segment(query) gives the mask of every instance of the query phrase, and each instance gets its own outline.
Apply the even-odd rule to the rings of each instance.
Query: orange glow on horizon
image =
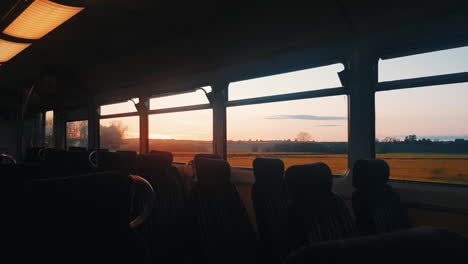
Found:
[[[47,34],[81,11],[85,8],[67,6],[46,0],[36,0],[28,7],[4,30],[3,33],[11,36],[26,39],[39,39]]]

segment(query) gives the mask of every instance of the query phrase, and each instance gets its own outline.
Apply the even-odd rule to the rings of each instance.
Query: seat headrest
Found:
[[[68,151],[71,152],[86,152],[87,150],[88,149],[84,147],[80,147],[72,146],[68,148]]]
[[[357,160],[354,164],[352,172],[352,183],[355,188],[360,189],[373,189],[386,186],[390,175],[390,169],[388,165],[384,160],[380,159],[364,159],[360,160]]]
[[[48,163],[55,163],[60,162],[60,161],[64,154],[65,156],[66,151],[52,148],[47,148],[42,151],[42,156],[45,162]]]
[[[59,166],[69,168],[82,169],[88,168],[92,167],[88,160],[89,154],[87,151],[79,151],[75,152],[71,151],[73,152],[66,152],[61,154],[60,164],[56,164]]]
[[[217,154],[195,154],[193,159],[195,163],[198,159],[202,158],[213,159],[223,159]]]
[[[97,152],[96,155],[97,155],[98,167],[108,169],[134,169],[137,157],[136,152]]]
[[[171,152],[165,151],[161,151],[152,150],[150,151],[150,155],[151,155],[159,160],[165,160],[166,163],[172,164],[173,160],[173,155]]]
[[[99,148],[93,148],[95,149],[90,149],[90,152],[94,151],[97,152],[109,152],[109,149]]]
[[[198,183],[202,185],[226,184],[230,183],[230,166],[228,162],[221,159],[217,159],[199,158],[195,164],[197,176],[198,176]]]
[[[281,159],[271,158],[257,158],[253,161],[253,165],[254,175],[257,182],[266,182],[264,183],[273,182],[278,182],[282,180],[284,175],[284,164]]]
[[[40,152],[44,150],[44,148],[42,147],[33,147],[28,150],[26,154],[25,161],[38,161],[40,160],[39,155]]]
[[[137,155],[138,155],[136,151],[129,151],[123,150],[119,150],[115,152],[118,153],[128,158],[132,158],[135,157],[135,159]]]
[[[138,155],[136,162],[136,167],[139,169],[143,169],[154,168],[158,167],[159,168],[167,167],[171,166],[172,162],[172,153],[171,155],[167,155],[162,153],[152,153],[148,154]]]
[[[330,168],[324,163],[319,162],[319,163],[308,164],[304,165],[295,165],[290,167],[286,170],[285,177],[286,182],[288,187],[288,191],[290,194],[292,199],[314,195],[318,193],[330,192],[332,191],[333,177]]]

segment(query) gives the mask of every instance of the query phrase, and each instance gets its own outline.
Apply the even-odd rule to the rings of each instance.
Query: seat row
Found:
[[[88,190],[98,194],[101,187],[103,193],[85,200],[87,205],[93,205],[92,200],[101,199],[114,202],[115,211],[121,215],[116,218],[123,219],[126,211],[130,213],[124,221],[118,221],[119,225],[132,218],[132,207],[138,207],[139,197],[126,191],[111,192],[112,196],[120,198],[107,199],[106,192],[114,189],[114,184],[128,188],[126,181],[115,182],[117,175],[139,174],[151,183],[155,193],[151,215],[137,230],[153,263],[169,261],[179,263],[203,262],[207,263],[270,262],[279,262],[301,247],[320,242],[393,231],[407,227],[407,221],[396,194],[387,183],[389,176],[389,168],[382,160],[364,160],[356,162],[353,172],[353,185],[355,189],[352,204],[355,220],[351,216],[344,201],[332,191],[333,177],[327,164],[320,163],[292,166],[285,171],[283,162],[278,159],[257,158],[253,164],[256,181],[252,189],[252,196],[259,236],[257,240],[245,207],[235,186],[230,182],[230,164],[216,155],[199,154],[194,157],[193,164],[196,179],[187,187],[177,170],[172,164],[172,154],[168,152],[153,151],[145,155],[138,155],[134,152],[112,152],[98,151],[92,157],[96,168],[89,166],[90,154],[84,152],[50,155],[45,164],[53,165],[61,174],[86,175],[86,179],[107,175],[108,185],[100,179]],[[72,191],[79,197],[88,195],[86,185],[72,185]],[[100,226],[104,227],[106,221],[114,221],[111,213],[94,210],[93,214],[104,214]],[[43,189],[53,193],[57,189],[54,182],[51,188]],[[124,202],[127,196],[133,197],[130,202]],[[106,208],[101,204],[97,204],[96,208]],[[60,192],[61,196],[67,197],[66,192]],[[74,216],[77,210],[71,210]],[[83,220],[84,225],[91,224]],[[60,208],[53,207],[54,212]],[[59,205],[66,206],[66,202]]]
[[[252,189],[252,197],[261,242],[266,251],[276,252],[280,259],[285,257],[290,251],[312,243],[355,237],[359,235],[367,235],[391,232],[408,227],[407,217],[402,207],[397,193],[387,184],[389,176],[389,166],[382,160],[360,160],[356,162],[353,171],[353,185],[355,189],[352,199],[352,205],[355,221],[351,216],[344,200],[332,191],[333,183],[333,176],[329,167],[324,163],[319,163],[291,166],[285,172],[283,163],[280,159],[258,158],[253,163],[255,182]],[[288,245],[284,243],[293,243]]]

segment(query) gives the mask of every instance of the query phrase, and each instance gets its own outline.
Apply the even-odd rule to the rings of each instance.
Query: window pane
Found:
[[[232,166],[241,167],[252,167],[253,160],[257,157],[277,157],[282,159],[286,167],[293,165],[321,162],[327,163],[335,174],[344,173],[347,169],[347,96],[335,96],[329,97],[263,104],[227,108],[228,128],[228,160]]]
[[[126,150],[131,150],[139,152],[139,116],[134,116],[130,117],[117,118],[105,119],[100,119],[100,147],[104,149],[108,149],[109,151]]]
[[[229,86],[229,100],[233,100],[250,98],[298,92],[340,87],[342,86],[337,73],[344,69],[343,64],[334,64],[332,65],[309,69],[287,73],[247,80],[231,83]]]
[[[461,47],[463,48],[458,48],[439,51],[414,55],[385,60],[381,60],[379,63],[379,82],[412,78],[425,77],[429,76],[464,72],[468,72],[468,47]]]
[[[87,148],[88,146],[88,120],[83,120],[85,121],[81,121],[67,122],[66,125],[67,132],[66,143],[67,148],[72,147],[83,147]]]
[[[385,159],[389,163],[391,170],[391,178],[403,180],[468,184],[468,110],[466,103],[468,96],[468,83],[463,84],[456,84],[380,92],[376,94],[376,134],[378,141],[376,147],[377,157]]]
[[[45,114],[46,123],[45,124],[45,147],[48,148],[52,148],[55,146],[54,141],[53,126],[54,112],[52,111],[47,111]]]
[[[178,107],[195,105],[202,104],[208,104],[209,102],[205,94],[202,90],[198,90],[190,93],[186,93],[169,96],[154,98],[150,99],[150,110]],[[203,89],[210,93],[211,87],[203,87]]]
[[[140,102],[139,101],[138,97],[133,99],[126,102],[114,104],[104,105],[103,104],[100,108],[100,114],[103,115],[117,114],[124,113],[137,112],[134,102],[136,103]]]
[[[149,134],[150,140],[149,144],[150,150],[158,150],[169,151],[173,153],[175,162],[187,162],[191,160],[196,153],[212,153],[212,109],[202,110],[182,112],[151,115],[149,117]]]

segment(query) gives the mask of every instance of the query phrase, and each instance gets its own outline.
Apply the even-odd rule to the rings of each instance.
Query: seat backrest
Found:
[[[158,202],[154,205],[157,207],[160,202],[164,203],[163,207],[172,207],[172,205],[166,203],[178,202],[178,204],[174,207],[180,207],[184,200],[183,186],[181,186],[180,176],[176,168],[172,166],[172,154],[169,152],[160,152],[158,153],[154,153],[139,155],[136,160],[135,172],[149,181],[157,191],[156,198]]]
[[[67,254],[67,258],[84,258],[88,260],[94,260],[98,254],[104,259],[117,261],[131,251],[134,246],[128,237],[132,232],[129,227],[130,215],[130,200],[132,178],[128,174],[117,172],[95,172],[89,174],[67,177],[33,180],[26,183],[24,190],[24,214],[22,227],[27,239],[25,252],[36,252],[38,256],[46,257],[44,261],[48,260],[46,254],[53,258]]]
[[[236,263],[254,261],[255,249],[255,235],[249,220],[246,209],[238,193],[236,188],[230,181],[230,167],[228,163],[221,159],[214,159],[198,158],[195,165],[199,179],[191,192],[189,199],[189,207],[191,211],[194,225],[193,229],[198,231],[195,238],[194,244],[198,245],[200,254],[207,263]]]
[[[449,263],[458,264],[465,263],[468,256],[468,239],[464,236],[460,234],[437,228],[425,227],[421,227],[407,230],[383,234],[366,236],[312,244],[302,248],[290,254],[285,264],[304,264],[308,263],[327,264],[358,263],[410,264],[417,263]]]
[[[314,163],[312,164],[292,166],[286,170],[285,177],[287,185],[289,198],[289,224],[291,235],[293,248],[314,242],[338,239],[354,236],[356,233],[355,225],[347,208],[343,200],[332,191],[333,179],[330,168],[324,163]]]
[[[40,162],[40,155],[39,157],[40,152],[44,150],[44,148],[42,147],[33,147],[29,149],[28,149],[26,153],[26,156],[24,161],[28,163],[31,162]]]
[[[150,154],[154,157],[158,157],[158,160],[163,161],[170,165],[172,164],[173,160],[173,155],[171,152],[165,151],[161,151],[151,150],[149,154]]]
[[[256,158],[253,162],[253,167],[255,179],[252,189],[252,199],[255,212],[257,225],[261,242],[266,251],[276,259],[285,257],[288,249],[287,241],[288,239],[288,231],[286,227],[288,224],[288,201],[286,185],[284,179],[284,164],[281,159],[263,158]]]
[[[353,186],[357,189],[353,192],[352,199],[352,203],[357,225],[361,233],[365,235],[389,232],[408,227],[408,221],[406,213],[401,205],[399,196],[388,184],[390,173],[390,169],[388,165],[384,160],[378,159],[364,159],[355,161],[352,173],[352,178]]]
[[[84,147],[70,146],[68,149],[69,152],[86,152],[87,150],[88,149]]]
[[[213,154],[202,153],[198,154],[195,154],[193,159],[196,160],[201,159],[199,158],[207,159],[205,158],[212,159],[223,159],[217,154]]]
[[[137,156],[137,159],[135,172],[149,181],[155,190],[155,195],[151,217],[140,229],[143,235],[146,239],[152,253],[152,258],[155,263],[169,258],[176,262],[178,261],[177,257],[180,256],[180,250],[185,246],[184,242],[188,232],[187,213],[185,206],[186,202],[186,195],[183,188],[178,171],[172,164],[172,153],[161,151],[152,151],[151,153]]]
[[[76,175],[90,172],[93,169],[91,165],[88,160],[89,154],[88,152],[76,151],[78,152],[69,152],[61,150],[51,149],[44,149],[42,155],[45,160],[41,164],[42,168],[44,171],[44,176],[47,178],[63,177],[64,176]]]
[[[96,156],[97,164],[98,168],[106,170],[115,170],[124,171],[128,173],[133,171],[136,165],[137,153],[133,151],[125,152],[109,152],[103,151],[105,152],[96,152]]]

